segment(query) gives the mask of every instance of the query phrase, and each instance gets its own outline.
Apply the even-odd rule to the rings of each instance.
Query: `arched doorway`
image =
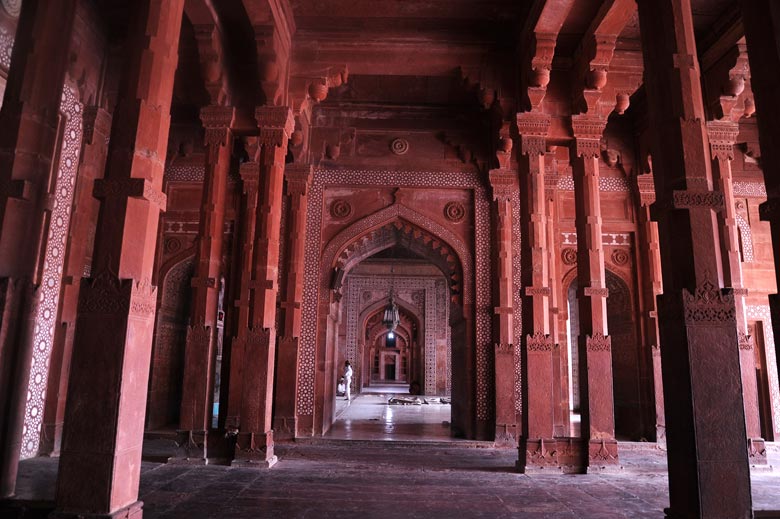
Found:
[[[413,349],[407,357],[388,351],[373,360],[378,361],[382,370],[382,356],[396,372],[403,372],[404,358],[408,362],[407,371],[417,369],[421,375],[408,383],[418,382],[420,394],[426,398],[445,397],[447,402],[453,402],[453,414],[443,421],[454,436],[467,436],[474,418],[465,413],[475,407],[467,400],[475,397],[473,376],[468,376],[468,358],[473,363],[474,349],[468,338],[473,322],[463,316],[464,292],[473,295],[473,287],[465,286],[461,255],[467,251],[462,244],[453,245],[419,224],[425,220],[407,208],[417,224],[396,215],[377,227],[361,230],[361,221],[355,224],[358,230],[338,248],[327,246],[325,258],[332,258],[329,271],[330,284],[337,306],[331,304],[327,326],[318,333],[319,347],[325,347],[324,357],[334,359],[328,375],[336,386],[345,360],[350,360],[354,370],[352,390],[359,394],[365,386],[356,386],[355,382],[371,384],[371,374],[365,375],[366,369],[375,370],[375,365],[365,361],[366,350],[376,346],[377,336],[367,343],[365,322],[385,307],[392,286],[399,306],[407,308],[416,319],[417,343],[420,349],[416,356]],[[335,395],[329,396],[325,387],[325,407],[332,399],[334,418],[338,413]]]
[[[609,293],[607,300],[607,311],[609,334],[612,340],[613,393],[615,420],[615,434],[618,439],[637,441],[652,434],[644,430],[641,396],[640,357],[636,326],[634,304],[629,287],[619,276],[608,270],[606,270],[606,282]],[[569,319],[567,324],[568,352],[571,360],[569,364],[569,380],[570,408],[573,414],[572,422],[577,423],[580,410],[578,359],[579,355],[577,344],[579,333],[579,309],[577,303],[577,293],[578,285],[576,277],[570,283],[567,290],[568,310]]]

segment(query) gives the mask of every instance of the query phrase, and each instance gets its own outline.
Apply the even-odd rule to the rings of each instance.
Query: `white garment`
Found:
[[[351,400],[351,380],[353,372],[351,365],[345,366],[344,375],[345,393],[345,397],[347,400]]]

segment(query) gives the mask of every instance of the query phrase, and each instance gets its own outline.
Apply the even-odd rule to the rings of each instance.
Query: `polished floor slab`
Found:
[[[599,519],[628,518],[663,518],[663,508],[668,506],[668,484],[664,452],[649,444],[621,444],[621,457],[624,469],[616,474],[565,475],[517,474],[513,469],[517,454],[513,449],[469,448],[458,445],[404,444],[342,441],[329,444],[286,444],[276,446],[281,461],[271,470],[230,468],[226,466],[196,466],[143,463],[140,496],[144,503],[144,518],[196,519],[219,518],[452,518],[576,518]],[[39,458],[22,462],[19,484],[19,498],[51,499],[54,494],[57,459]],[[780,509],[780,473],[764,471],[752,475],[752,488],[756,510]],[[772,445],[773,463],[780,462],[778,447]]]
[[[393,391],[361,394],[351,402],[337,401],[339,417],[327,437],[275,445],[280,462],[271,470],[234,468],[224,465],[199,466],[158,463],[175,451],[172,440],[164,435],[150,435],[145,443],[140,492],[145,519],[270,518],[489,518],[566,519],[664,518],[663,508],[668,506],[668,483],[665,452],[652,443],[619,443],[621,468],[617,473],[577,475],[515,473],[516,449],[495,449],[490,442],[455,440],[449,437],[450,408],[447,404],[389,405],[388,400],[399,395]],[[17,499],[41,503],[54,500],[58,460],[51,458],[36,458],[21,462]],[[752,473],[752,490],[755,510],[780,510],[780,471],[764,469]],[[770,464],[780,469],[780,445],[769,443]],[[776,514],[756,517],[780,517]]]

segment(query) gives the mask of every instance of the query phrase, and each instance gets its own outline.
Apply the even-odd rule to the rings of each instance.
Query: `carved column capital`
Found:
[[[288,164],[285,168],[285,178],[287,182],[287,191],[290,196],[305,196],[307,193],[311,183],[313,172],[313,167],[308,164]]]
[[[511,200],[512,195],[518,187],[516,175],[514,171],[507,169],[494,169],[489,171],[489,179],[493,194],[494,201],[505,202]]]
[[[228,139],[228,134],[234,123],[235,119],[235,108],[216,105],[202,107],[200,111],[200,116],[205,132],[205,144],[210,147],[227,145]]]
[[[718,120],[720,121],[709,121],[706,123],[711,153],[713,157],[721,161],[734,160],[734,147],[739,131],[739,124],[735,122]]]
[[[605,118],[591,115],[572,115],[572,124],[573,134],[575,138],[575,152],[578,157],[597,158],[600,153],[600,143],[607,121]]]
[[[258,106],[255,110],[255,116],[260,132],[258,139],[259,145],[270,146],[285,146],[294,129],[294,119],[293,114],[290,108],[285,106]]]
[[[259,164],[255,162],[247,162],[240,165],[239,174],[242,181],[244,194],[252,198],[257,194],[259,187]]]
[[[551,118],[548,114],[526,112],[517,114],[517,126],[521,141],[521,154],[536,156],[543,155],[546,151],[546,140],[551,122]]]
[[[644,206],[648,206],[654,203],[656,198],[655,193],[655,189],[654,178],[652,172],[647,174],[637,175],[633,177],[635,182],[635,189],[640,201],[640,205]]]

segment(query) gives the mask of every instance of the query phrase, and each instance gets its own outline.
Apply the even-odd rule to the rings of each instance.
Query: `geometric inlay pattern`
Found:
[[[39,446],[50,359],[53,345],[62,281],[67,239],[82,137],[82,106],[77,100],[75,91],[66,85],[63,89],[60,111],[64,116],[64,127],[54,195],[44,259],[43,274],[33,310],[35,326],[33,333],[34,344],[23,431],[22,457],[27,458],[37,455]]]
[[[324,208],[323,195],[325,186],[386,186],[432,188],[470,189],[474,191],[475,232],[475,249],[480,252],[473,260],[471,265],[466,265],[465,256],[460,256],[464,277],[464,300],[473,293],[476,315],[477,419],[490,420],[492,411],[488,395],[492,385],[491,363],[492,353],[491,309],[490,205],[479,174],[475,172],[430,172],[412,171],[316,169],[314,173],[308,200],[305,253],[304,288],[298,374],[297,408],[300,415],[313,415],[315,404],[314,400],[317,338],[317,322],[318,306],[324,295],[326,280],[322,278],[323,272],[329,271],[329,267],[321,264],[325,255],[321,253],[321,227]],[[476,274],[472,277],[466,277],[467,269]],[[471,287],[472,279],[476,285],[473,292]],[[338,251],[327,251],[334,257]]]
[[[10,64],[14,40],[13,36],[4,28],[0,27],[0,65],[6,70],[10,69]]]

